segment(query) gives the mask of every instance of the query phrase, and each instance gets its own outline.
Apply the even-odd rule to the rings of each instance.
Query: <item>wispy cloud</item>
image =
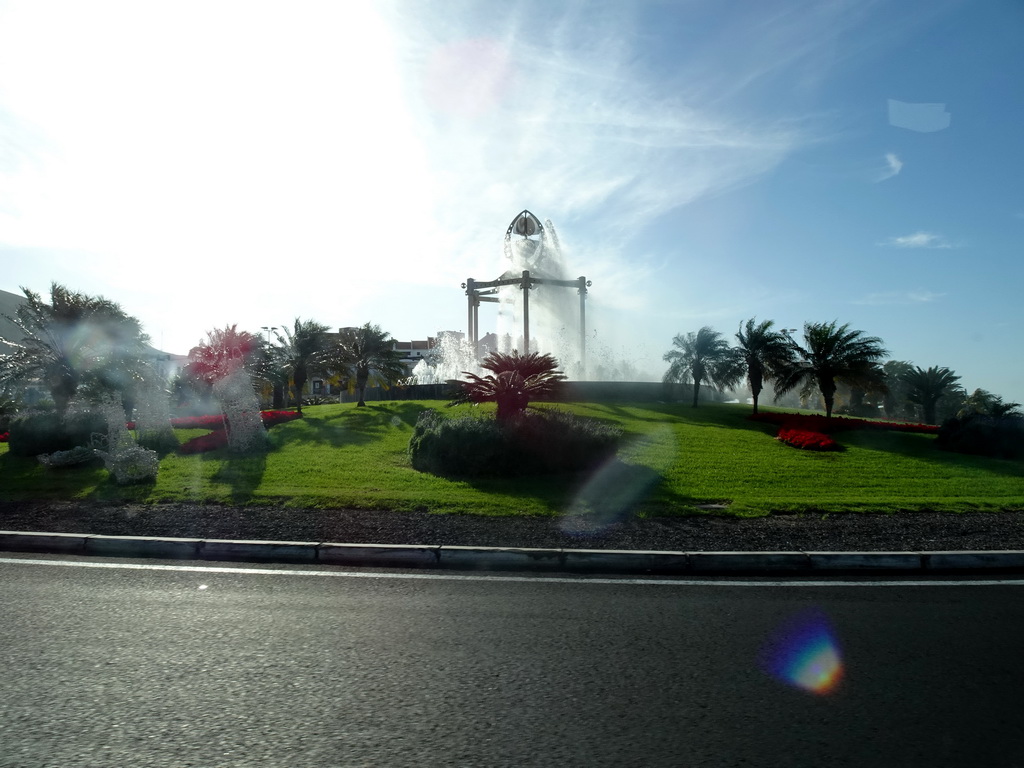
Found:
[[[909,305],[929,303],[936,301],[947,294],[922,289],[915,290],[872,293],[854,301],[853,304],[870,305]]]
[[[892,237],[879,243],[878,245],[905,248],[948,249],[957,247],[941,234],[923,231],[919,231],[912,234]]]
[[[889,120],[891,125],[919,132],[932,132],[942,130],[949,127],[951,116],[944,103],[911,103],[888,99]]]
[[[895,153],[888,153],[884,156],[885,164],[885,168],[881,170],[875,180],[877,183],[893,177],[899,174],[903,167],[903,163]]]

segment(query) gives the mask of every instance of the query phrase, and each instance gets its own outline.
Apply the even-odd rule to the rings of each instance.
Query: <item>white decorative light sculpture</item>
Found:
[[[213,391],[219,402],[225,418],[228,442],[230,450],[237,453],[248,453],[264,449],[266,445],[266,433],[261,416],[259,403],[249,375],[240,365],[213,384]]]

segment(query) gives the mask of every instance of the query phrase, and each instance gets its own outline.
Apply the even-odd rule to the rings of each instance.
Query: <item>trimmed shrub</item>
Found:
[[[34,413],[18,416],[12,421],[9,438],[9,449],[12,454],[27,457],[67,450],[80,446],[89,446],[94,433],[107,434],[107,424],[102,414],[89,411],[80,411],[67,413],[63,419],[55,412]]]
[[[506,436],[493,420],[480,419],[468,416],[447,420],[435,410],[429,408],[418,416],[409,445],[409,455],[413,467],[419,471],[442,475],[476,475],[499,474],[503,460],[510,452]]]
[[[598,465],[614,453],[622,437],[621,430],[591,419],[585,419],[557,411],[548,411],[525,413],[500,423],[493,419],[483,419],[470,416],[447,419],[434,410],[426,410],[418,418],[409,446],[410,459],[415,470],[441,475],[462,476],[510,476],[586,470]]]
[[[566,412],[554,410],[524,413],[509,424],[513,439],[523,453],[525,462],[534,464],[530,472],[541,472],[580,471],[592,469],[614,455],[623,436],[622,430],[594,419],[582,418]]]
[[[936,441],[936,446],[943,450],[990,457],[1009,459],[1024,457],[1024,417],[1014,415],[995,417],[977,413],[949,419],[940,427]]]
[[[169,424],[166,429],[137,430],[136,437],[137,443],[142,447],[153,451],[162,456],[175,451],[179,448],[180,441]]]

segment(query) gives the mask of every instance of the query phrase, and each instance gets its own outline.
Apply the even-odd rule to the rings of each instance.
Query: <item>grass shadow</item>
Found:
[[[697,514],[701,500],[683,496],[668,488],[663,474],[648,466],[627,463],[615,456],[590,471],[504,477],[469,477],[453,478],[470,486],[481,493],[539,502],[552,510],[563,519],[563,528],[569,532],[582,532],[598,530],[637,516],[675,514]]]
[[[58,499],[88,495],[107,480],[107,472],[99,460],[82,465],[51,469],[47,469],[34,457],[21,457],[7,452],[0,455],[0,478],[4,478],[0,486],[0,499],[7,501],[18,501],[42,499]]]
[[[413,427],[419,415],[426,407],[418,404],[396,401],[386,405],[372,404],[359,408],[354,406],[340,409],[336,406],[307,406],[307,417],[274,427],[269,434],[273,435],[281,429],[279,440],[287,437],[288,442],[298,444],[302,443],[336,446],[362,445],[376,439],[384,432],[403,426]]]
[[[905,457],[927,462],[946,469],[965,468],[988,471],[1007,476],[1024,478],[1024,461],[1017,459],[1002,459],[941,450],[936,446],[934,437],[930,435],[907,433],[864,430],[840,431],[833,436],[838,442],[864,450],[898,454]]]
[[[212,482],[228,486],[231,503],[242,504],[251,501],[264,476],[266,470],[267,450],[262,450],[243,455],[233,454],[225,448],[201,455],[204,461],[215,460],[220,461],[220,467],[210,478]]]

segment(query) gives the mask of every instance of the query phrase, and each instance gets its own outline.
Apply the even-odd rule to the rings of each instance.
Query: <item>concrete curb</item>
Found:
[[[634,574],[802,574],[855,571],[886,572],[924,572],[1024,570],[1024,551],[821,552],[813,551],[766,552],[702,552],[516,548],[235,540],[69,534],[44,532],[0,531],[0,551],[220,561],[311,563],[372,567],[588,572]]]

